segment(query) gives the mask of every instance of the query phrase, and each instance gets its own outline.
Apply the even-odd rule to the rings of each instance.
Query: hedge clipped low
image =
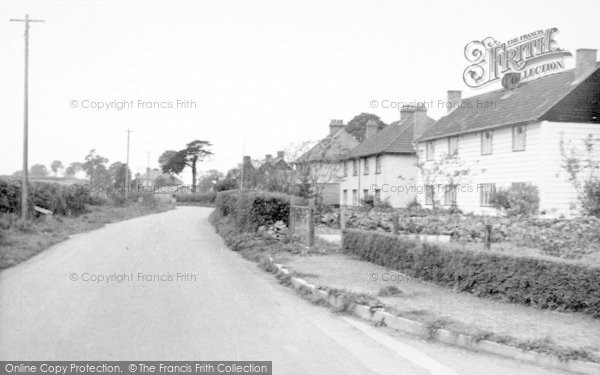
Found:
[[[496,298],[546,309],[583,312],[600,319],[600,267],[544,258],[526,257],[517,257],[499,253],[456,249],[429,243],[403,239],[389,234],[348,229],[343,233],[343,251],[355,254],[366,260],[436,284],[475,294],[479,296]]]
[[[233,219],[237,230],[243,232],[255,232],[259,226],[266,225],[270,225],[280,220],[287,224],[289,216],[290,197],[284,194],[252,190],[229,190],[227,191],[219,192],[215,201],[216,208],[220,216],[225,217],[229,216]]]
[[[216,193],[212,192],[205,193],[195,193],[185,194],[181,193],[179,194],[175,194],[176,201],[180,203],[187,203],[202,204],[211,205],[215,203]]]

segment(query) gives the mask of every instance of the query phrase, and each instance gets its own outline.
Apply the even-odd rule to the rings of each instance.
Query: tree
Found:
[[[65,176],[68,177],[75,177],[78,172],[82,170],[82,163],[76,162],[72,162],[65,170]]]
[[[353,118],[346,126],[345,130],[356,138],[360,142],[364,141],[365,137],[366,129],[366,125],[369,120],[373,119],[377,122],[379,130],[387,126],[377,115],[368,113],[361,113]]]
[[[212,146],[209,141],[195,140],[185,145],[187,146],[183,150],[177,151],[169,150],[164,152],[159,159],[159,163],[164,174],[165,173],[180,174],[186,167],[190,167],[192,172],[192,192],[196,192],[197,163],[203,161],[207,157],[214,154],[206,148]]]
[[[111,183],[110,176],[107,169],[105,164],[108,162],[108,159],[96,154],[96,150],[92,149],[85,158],[85,162],[81,165],[83,170],[85,171],[90,180],[90,184],[102,185],[107,185]]]
[[[32,166],[31,165],[29,172],[30,176],[35,177],[47,177],[49,173],[48,172],[47,167],[42,164],[36,164]]]
[[[119,161],[118,161],[111,164],[108,169],[108,173],[111,179],[111,182],[116,186],[121,187],[125,187],[127,180],[131,181],[131,172],[125,164]]]
[[[222,180],[225,176],[220,171],[213,169],[210,170],[203,176],[199,179],[197,189],[200,192],[207,192],[212,190],[218,181]]]
[[[54,160],[51,164],[50,168],[55,175],[56,178],[58,174],[58,171],[63,169],[63,165],[61,161],[57,160]]]

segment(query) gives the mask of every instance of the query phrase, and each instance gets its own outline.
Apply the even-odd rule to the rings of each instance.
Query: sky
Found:
[[[502,42],[540,29],[558,27],[557,45],[574,53],[577,48],[600,48],[598,28],[599,0],[527,2],[510,0],[499,2],[467,1],[215,1],[1,0],[0,11],[0,174],[10,174],[21,168],[23,109],[23,24],[7,20],[29,16],[46,22],[30,25],[30,79],[29,164],[82,161],[91,148],[112,161],[126,161],[127,128],[131,129],[130,166],[133,173],[143,173],[148,165],[158,167],[158,156],[167,149],[179,150],[194,139],[211,141],[214,157],[199,166],[199,170],[219,169],[224,171],[237,165],[245,154],[257,159],[307,141],[325,137],[331,119],[343,119],[345,123],[361,112],[374,113],[387,123],[399,120],[399,111],[389,103],[445,100],[447,90],[462,90],[464,97],[499,88],[499,83],[471,90],[463,81],[463,72],[469,64],[464,55],[465,44],[491,36]],[[427,113],[436,120],[445,114],[445,108],[432,107]],[[567,59],[567,68],[574,66],[574,59]]]

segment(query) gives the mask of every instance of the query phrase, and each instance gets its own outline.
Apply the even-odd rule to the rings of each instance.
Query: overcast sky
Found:
[[[194,138],[213,142],[214,157],[198,169],[230,169],[246,154],[259,158],[305,140],[318,139],[326,135],[331,118],[348,120],[362,112],[373,112],[389,123],[400,118],[397,109],[372,107],[371,101],[444,101],[447,89],[463,90],[463,97],[500,87],[498,83],[470,91],[461,78],[468,63],[462,54],[466,43],[490,36],[503,41],[540,29],[556,27],[561,31],[555,36],[559,46],[573,52],[577,48],[600,48],[598,28],[599,0],[582,1],[496,2],[470,1],[192,1],[107,1],[1,0],[0,5],[0,141],[0,174],[9,174],[21,168],[23,99],[23,23],[8,22],[9,18],[22,18],[26,13],[47,23],[31,25],[30,54],[30,165],[60,160],[65,164],[82,160],[92,147],[112,162],[126,159],[126,129],[131,127],[131,171],[144,172],[149,151],[151,166],[156,168],[158,156],[166,149],[181,149]],[[102,110],[81,107],[96,102],[133,101],[133,108]],[[139,101],[171,102],[175,108],[158,109],[138,108]],[[196,108],[176,108],[178,100],[195,101]],[[446,110],[435,107],[428,114],[437,120]],[[572,67],[575,59],[568,59],[567,66]]]

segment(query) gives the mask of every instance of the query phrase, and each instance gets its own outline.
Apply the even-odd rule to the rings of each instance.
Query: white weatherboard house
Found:
[[[401,109],[401,119],[378,131],[376,122],[370,119],[366,126],[366,133],[365,140],[351,151],[343,162],[343,178],[340,184],[340,205],[359,205],[361,200],[369,195],[374,196],[376,201],[388,201],[393,207],[404,207],[417,196],[416,190],[409,191],[402,189],[410,187],[407,181],[415,179],[417,174],[416,161],[416,152],[413,141],[415,137],[422,133],[426,127],[431,126],[435,121],[427,116],[425,108],[412,108]]]
[[[418,184],[428,186],[426,194],[419,194],[419,203],[429,207],[434,201],[443,205],[454,205],[466,212],[493,214],[498,213],[489,204],[489,191],[519,183],[530,183],[538,186],[540,201],[540,214],[554,217],[562,215],[568,216],[577,215],[577,192],[562,165],[563,158],[561,150],[566,148],[583,150],[586,137],[600,138],[600,64],[596,62],[596,50],[581,49],[576,52],[576,68],[520,84],[517,88],[498,90],[461,100],[451,96],[461,93],[449,91],[449,102],[461,102],[459,106],[426,130],[417,140],[418,153],[422,167],[418,177]],[[439,188],[450,181],[432,177],[467,170],[471,171],[454,180],[455,189]],[[598,146],[591,157],[600,159]]]

